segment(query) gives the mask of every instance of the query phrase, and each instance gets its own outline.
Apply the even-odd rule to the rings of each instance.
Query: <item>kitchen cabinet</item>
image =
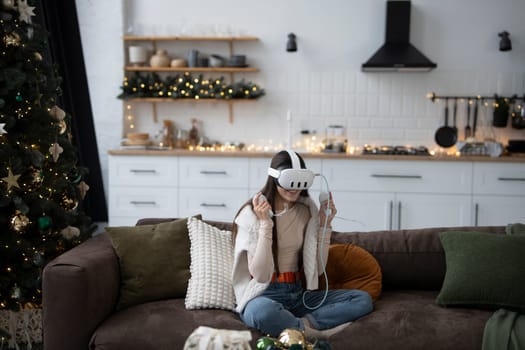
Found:
[[[142,45],[150,47],[152,52],[156,52],[161,45],[163,48],[170,47],[168,52],[171,56],[182,57],[186,57],[188,49],[187,43],[206,43],[213,45],[220,43],[227,44],[227,54],[230,57],[235,54],[234,47],[234,43],[242,43],[258,41],[257,37],[250,36],[228,37],[199,37],[163,36],[123,36],[125,63],[124,70],[127,77],[136,72],[170,73],[202,73],[207,75],[203,78],[212,78],[209,74],[219,73],[228,75],[230,83],[235,81],[235,74],[240,73],[255,73],[259,71],[256,67],[245,66],[241,67],[232,67],[228,66],[220,67],[157,67],[134,65],[130,62],[129,51],[129,47],[133,45]],[[233,123],[233,103],[251,103],[256,101],[256,98],[248,99],[226,99],[204,98],[199,99],[189,98],[145,97],[134,97],[125,99],[127,103],[151,103],[154,121],[157,121],[157,103],[183,103],[187,102],[202,103],[218,103],[227,105],[229,112],[229,121]],[[180,48],[177,50],[177,43]]]
[[[179,216],[183,217],[198,214],[209,220],[232,221],[240,206],[249,198],[248,185],[249,162],[247,158],[183,157],[179,160],[180,195],[179,200]]]
[[[492,166],[489,164],[474,164],[473,205],[472,221],[474,225],[479,226],[505,225],[510,223],[525,222],[525,164],[498,164],[498,166]]]
[[[139,218],[148,217],[175,217],[178,213],[178,158],[168,157],[130,156],[120,157],[109,156],[109,225],[114,226],[123,226],[134,225]]]
[[[448,227],[498,225],[525,221],[525,163],[423,160],[334,159],[312,156],[304,156],[309,169],[325,176],[337,206],[338,212],[332,227],[338,231],[365,231],[430,227]],[[213,155],[168,155],[159,151],[152,155],[109,155],[109,225],[134,225],[139,218],[150,217],[183,217],[201,213],[205,219],[231,222],[241,205],[261,189],[267,179],[267,170],[271,159],[265,156]],[[309,193],[317,203],[320,190],[327,190],[322,177],[317,177]]]
[[[471,196],[472,168],[470,163],[456,162],[380,160],[324,160],[322,170],[327,177],[337,205],[338,213],[333,223],[334,229],[340,231],[363,231],[397,229],[406,229],[420,227],[459,226],[468,225],[471,208]]]

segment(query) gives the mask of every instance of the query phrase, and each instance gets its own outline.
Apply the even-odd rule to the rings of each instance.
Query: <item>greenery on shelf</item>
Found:
[[[72,142],[71,125],[71,116],[59,107],[58,97],[61,93],[61,80],[54,66],[44,58],[47,47],[47,33],[31,21],[35,8],[23,1],[7,0],[0,3],[0,269],[0,311],[40,308],[41,304],[42,270],[49,261],[73,246],[90,237],[95,228],[90,219],[83,211],[81,204],[89,187],[83,180],[88,170],[77,165],[77,152]]]
[[[220,99],[224,100],[235,99],[255,99],[265,94],[265,91],[256,84],[242,80],[237,82],[230,83],[226,83],[223,77],[205,79],[202,74],[194,76],[187,72],[173,76],[168,76],[163,79],[156,73],[151,73],[143,74],[136,72],[130,77],[125,77],[121,89],[122,91],[118,98],[122,99],[133,98],[156,98],[179,99]]]

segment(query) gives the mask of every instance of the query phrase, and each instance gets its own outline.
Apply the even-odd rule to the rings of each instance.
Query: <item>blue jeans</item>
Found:
[[[299,281],[295,283],[271,283],[267,289],[259,296],[249,301],[240,316],[245,324],[271,336],[276,337],[286,328],[294,328],[304,330],[304,325],[302,317],[307,317],[312,326],[319,330],[332,328],[343,323],[353,321],[371,312],[373,308],[373,302],[368,293],[360,290],[329,290],[326,298],[320,307],[316,308],[324,297],[325,290],[304,291]],[[306,294],[303,303],[303,292]]]

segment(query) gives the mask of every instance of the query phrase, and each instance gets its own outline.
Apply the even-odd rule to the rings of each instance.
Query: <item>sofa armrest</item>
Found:
[[[119,291],[120,275],[118,259],[107,234],[103,233],[93,237],[61,255],[47,264],[43,272],[42,290],[43,296],[43,330],[44,348],[56,350],[88,349],[91,336],[100,323],[104,321],[115,309]]]

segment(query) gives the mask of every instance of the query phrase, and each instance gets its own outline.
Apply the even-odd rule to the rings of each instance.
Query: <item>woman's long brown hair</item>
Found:
[[[274,169],[281,170],[292,168],[292,164],[290,156],[286,150],[282,150],[273,156],[270,167]],[[273,208],[275,208],[275,198],[277,194],[277,180],[268,175],[266,182],[260,192],[265,196]],[[280,272],[278,264],[278,245],[276,223],[276,218],[274,215],[271,219],[273,222],[272,237],[272,250],[275,269],[276,273]],[[235,246],[238,227],[234,220],[232,230],[232,241]],[[250,205],[253,210],[252,198],[251,198],[241,206],[235,217],[236,218],[245,206]],[[302,157],[296,153],[300,161],[301,168],[306,169],[305,163]],[[307,190],[301,190],[300,196],[307,196],[309,195]]]

